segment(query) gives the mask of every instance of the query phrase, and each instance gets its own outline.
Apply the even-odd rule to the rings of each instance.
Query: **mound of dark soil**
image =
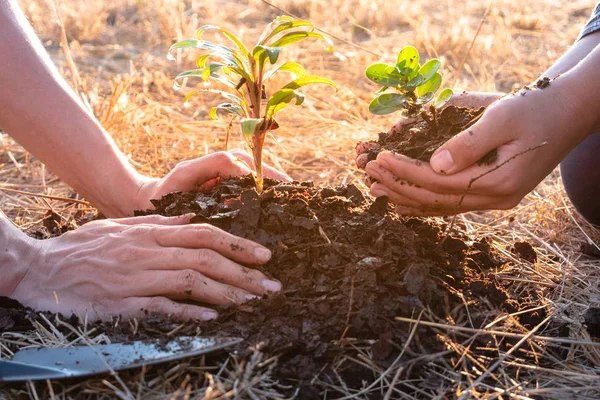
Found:
[[[217,321],[192,323],[177,331],[178,335],[197,334],[241,337],[246,340],[236,349],[241,356],[248,353],[248,347],[260,344],[265,353],[280,356],[277,378],[295,387],[301,386],[306,399],[317,396],[309,383],[316,374],[327,377],[337,356],[348,351],[348,342],[367,349],[375,362],[385,368],[396,358],[409,337],[409,326],[394,317],[414,317],[427,307],[444,320],[468,303],[475,328],[484,325],[500,311],[514,312],[539,299],[533,292],[530,298],[513,299],[493,276],[504,268],[506,262],[484,240],[472,241],[465,237],[449,237],[441,244],[443,226],[438,226],[427,220],[399,217],[388,208],[387,199],[371,202],[354,185],[322,188],[313,187],[311,183],[278,183],[267,179],[264,192],[257,194],[251,177],[223,181],[210,192],[173,193],[153,202],[157,210],[136,213],[140,215],[157,213],[167,216],[196,213],[195,222],[212,224],[236,235],[250,239],[269,247],[273,252],[272,260],[261,269],[283,283],[283,292],[236,307],[221,308]],[[179,324],[159,316],[150,316],[138,325],[97,323],[96,327],[107,333],[113,342],[164,336]],[[373,373],[356,363],[347,363],[336,371],[350,387],[361,387],[363,381],[373,381]],[[419,347],[431,353],[447,350],[438,336],[424,328],[419,328]],[[522,323],[532,327],[545,316],[527,314]],[[419,368],[409,368],[402,378],[419,377]],[[18,318],[12,326],[23,323]],[[403,357],[410,360],[408,351]]]

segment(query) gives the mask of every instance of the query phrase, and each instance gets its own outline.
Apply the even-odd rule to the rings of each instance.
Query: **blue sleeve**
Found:
[[[586,24],[582,30],[579,36],[578,40],[582,38],[587,35],[600,30],[600,2],[594,10],[591,17]]]

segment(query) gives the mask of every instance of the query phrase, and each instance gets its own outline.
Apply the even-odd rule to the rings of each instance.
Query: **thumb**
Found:
[[[466,130],[453,137],[434,152],[430,160],[430,164],[433,170],[440,174],[453,174],[461,171],[474,164],[491,151],[505,143],[507,138],[499,132],[496,132],[493,125],[486,124],[482,117],[482,120]]]

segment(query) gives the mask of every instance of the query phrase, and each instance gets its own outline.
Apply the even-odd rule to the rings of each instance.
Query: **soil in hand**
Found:
[[[377,141],[368,142],[376,145],[367,152],[369,161],[376,159],[378,153],[385,150],[395,152],[417,160],[428,162],[435,150],[455,135],[467,129],[477,121],[485,110],[484,106],[478,109],[451,106],[447,106],[442,111],[435,114],[428,112],[418,117],[415,121],[393,129],[390,133],[381,132]],[[478,161],[480,165],[488,165],[494,162],[498,156],[495,149]]]

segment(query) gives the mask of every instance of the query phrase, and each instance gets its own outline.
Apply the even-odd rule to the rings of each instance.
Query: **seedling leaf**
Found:
[[[275,64],[279,56],[281,49],[280,47],[270,47],[259,45],[253,48],[253,56],[260,66],[264,65],[267,56],[271,64]]]
[[[252,137],[256,134],[258,130],[260,130],[261,126],[264,121],[264,118],[243,118],[240,122],[243,137],[246,140],[250,147],[253,147],[252,141]]]
[[[434,95],[434,93],[432,92],[427,92],[416,100],[415,104],[422,105],[426,104],[433,99]]]
[[[307,85],[312,84],[325,84],[336,88],[336,84],[332,81],[326,78],[318,76],[312,75],[307,75],[309,76],[304,76],[297,79],[285,85],[282,89],[292,89],[294,90]]]
[[[301,105],[304,101],[304,95],[294,89],[287,88],[283,88],[272,95],[269,99],[267,103],[265,114],[265,118],[268,120],[272,118],[275,114],[284,108],[294,99],[297,106]]]
[[[333,47],[331,40],[320,34],[315,32],[307,31],[297,31],[299,32],[288,33],[282,36],[270,45],[272,47],[285,47],[310,37],[319,39],[324,40],[327,44],[326,50],[331,51]]]
[[[236,115],[242,118],[245,116],[244,111],[240,106],[229,103],[224,103],[212,108],[209,112],[209,117],[214,120],[218,120],[218,111],[222,111],[228,114]]]
[[[452,89],[448,88],[446,89],[445,89],[441,92],[433,105],[434,108],[438,109],[442,107],[452,98],[453,94],[453,93]]]
[[[436,59],[431,59],[422,66],[419,70],[419,74],[423,76],[423,83],[425,83],[429,81],[436,74],[439,69],[441,65],[440,61]]]
[[[291,73],[296,79],[301,77],[306,76],[306,72],[304,68],[299,64],[295,62],[287,62],[271,70],[264,75],[264,82],[277,72],[283,72],[285,71]]]
[[[382,115],[391,113],[403,107],[404,104],[409,96],[396,93],[386,93],[377,97],[370,103],[369,108],[370,112],[377,115]]]
[[[197,30],[196,34],[197,40],[201,40],[202,35],[205,31],[210,30],[216,30],[220,32],[238,47],[243,56],[248,57],[249,53],[247,48],[236,35],[226,30],[214,25],[206,25]]]
[[[422,96],[429,92],[435,93],[441,86],[442,82],[442,78],[440,74],[436,72],[429,80],[422,85],[416,88],[416,92],[418,96]]]
[[[376,63],[367,68],[366,73],[367,78],[376,83],[386,87],[395,87],[407,81],[406,77],[399,73],[394,66],[389,65],[381,63]]]
[[[408,46],[403,48],[400,52],[398,56],[396,67],[401,74],[409,76],[413,74],[415,70],[419,70],[419,61],[420,59],[418,51],[414,46]]]

